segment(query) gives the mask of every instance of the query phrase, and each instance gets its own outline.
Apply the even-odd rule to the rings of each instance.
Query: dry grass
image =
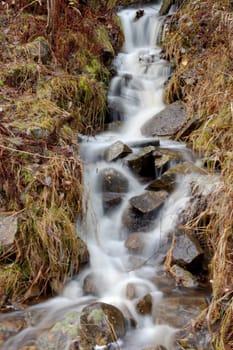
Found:
[[[218,170],[220,185],[210,197],[207,206],[208,221],[206,226],[202,228],[201,233],[213,255],[209,273],[213,289],[212,293],[213,297],[206,318],[210,330],[217,325],[217,331],[213,335],[213,347],[218,350],[229,349],[233,348],[233,297],[232,293],[233,289],[232,278],[233,252],[233,177],[232,173],[233,165],[233,111],[232,107],[233,85],[233,69],[232,65],[233,55],[232,33],[233,29],[233,14],[230,1],[219,2],[214,0],[187,2],[185,6],[173,16],[167,26],[168,30],[164,44],[166,57],[174,63],[174,73],[166,88],[165,98],[168,103],[178,99],[183,99],[187,106],[189,119],[198,118],[200,126],[183,139],[200,155],[204,157],[209,171],[213,173]],[[189,223],[191,227],[200,225],[201,216]]]

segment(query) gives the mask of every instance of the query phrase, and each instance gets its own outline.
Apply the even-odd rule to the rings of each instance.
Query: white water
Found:
[[[143,192],[144,187],[120,161],[110,165],[98,159],[106,147],[117,140],[126,141],[143,139],[140,133],[140,128],[143,123],[164,107],[162,99],[163,85],[167,78],[169,72],[166,63],[159,58],[160,50],[156,43],[161,24],[161,20],[158,15],[159,5],[144,6],[145,14],[135,22],[135,9],[122,10],[119,14],[124,28],[125,36],[125,44],[122,52],[116,57],[115,64],[119,75],[112,80],[109,93],[109,103],[113,110],[113,115],[117,119],[124,120],[124,126],[117,132],[108,132],[90,139],[83,143],[81,151],[85,166],[85,185],[88,210],[81,238],[87,243],[90,254],[90,265],[74,280],[67,285],[60,296],[44,303],[30,308],[27,312],[37,314],[37,319],[33,325],[7,341],[3,348],[5,350],[15,350],[29,341],[38,339],[41,333],[63,317],[68,310],[80,310],[94,299],[115,305],[123,311],[127,309],[137,323],[136,329],[129,329],[124,339],[118,344],[120,349],[133,350],[141,350],[146,347],[162,345],[168,350],[173,349],[173,336],[176,330],[166,325],[156,325],[156,307],[164,296],[150,280],[158,273],[161,268],[160,262],[156,260],[156,253],[161,245],[166,242],[167,234],[174,227],[179,214],[184,208],[189,198],[189,178],[185,179],[169,198],[161,211],[155,228],[150,232],[145,233],[145,247],[142,254],[136,264],[132,263],[132,259],[124,245],[125,236],[122,232],[122,211],[127,205],[128,199]],[[122,172],[129,178],[130,188],[121,207],[106,216],[103,211],[101,194],[98,189],[98,174],[101,169],[109,166],[114,167]],[[137,300],[150,293],[153,301],[152,315],[142,316],[138,314],[135,307]],[[84,296],[83,281],[91,272],[97,279],[96,296]],[[178,148],[185,153],[185,146],[168,140],[160,140],[163,147]],[[135,287],[135,297],[131,301],[127,296],[127,287],[131,282]]]

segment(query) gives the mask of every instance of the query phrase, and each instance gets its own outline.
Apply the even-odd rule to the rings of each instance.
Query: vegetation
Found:
[[[233,287],[232,283],[233,247],[233,178],[232,174],[233,164],[233,107],[232,103],[233,89],[233,68],[232,64],[233,56],[232,36],[233,24],[233,10],[231,1],[200,0],[183,2],[183,6],[167,20],[164,47],[164,56],[173,64],[173,74],[166,87],[165,99],[168,103],[181,99],[186,103],[192,131],[187,132],[186,127],[178,133],[177,138],[185,141],[204,159],[209,171],[219,174],[219,183],[216,190],[210,197],[206,211],[190,222],[190,227],[200,233],[212,253],[212,259],[209,268],[209,277],[212,282],[212,299],[206,314],[201,316],[195,327],[199,330],[206,326],[213,336],[213,349],[231,349],[233,345]],[[204,215],[209,220],[203,220]]]
[[[0,23],[1,27],[0,54],[1,61],[0,86],[0,219],[6,232],[14,233],[12,241],[1,240],[0,249],[0,297],[2,306],[11,302],[25,300],[58,292],[67,279],[79,270],[81,264],[88,261],[88,253],[86,245],[77,235],[75,228],[77,217],[82,217],[82,163],[78,155],[77,133],[92,134],[103,128],[106,111],[106,91],[110,76],[109,66],[116,50],[121,46],[123,37],[114,9],[116,1],[91,2],[87,6],[78,1],[52,1],[45,2],[21,0],[16,2],[0,2]],[[11,225],[11,219],[16,227],[15,232]]]

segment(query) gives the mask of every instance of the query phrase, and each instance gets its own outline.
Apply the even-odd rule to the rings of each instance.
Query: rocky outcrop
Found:
[[[132,171],[138,175],[145,177],[154,177],[155,173],[153,152],[154,152],[156,148],[155,147],[150,145],[141,149],[140,151],[127,157],[126,162],[126,164],[130,167]]]
[[[186,109],[185,105],[181,102],[174,102],[166,107],[143,125],[141,129],[142,134],[146,136],[174,136],[187,121]]]

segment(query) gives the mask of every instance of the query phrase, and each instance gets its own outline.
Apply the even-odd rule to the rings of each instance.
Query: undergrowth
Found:
[[[165,40],[163,44],[165,58],[169,60],[173,67],[173,74],[166,87],[165,100],[168,104],[181,98],[186,104],[190,121],[199,120],[188,135],[181,132],[178,137],[185,141],[205,160],[205,164],[210,172],[219,174],[219,183],[214,193],[210,196],[207,209],[209,221],[206,227],[202,228],[202,234],[212,254],[212,258],[209,270],[209,277],[212,282],[212,300],[204,319],[212,337],[213,348],[218,350],[229,349],[233,348],[233,286],[232,282],[233,248],[233,178],[232,174],[233,164],[233,106],[232,102],[233,90],[233,46],[232,42],[233,22],[233,11],[231,2],[227,0],[223,1],[207,0],[203,1],[186,1],[183,7],[167,20]],[[196,220],[197,228],[200,223]]]

